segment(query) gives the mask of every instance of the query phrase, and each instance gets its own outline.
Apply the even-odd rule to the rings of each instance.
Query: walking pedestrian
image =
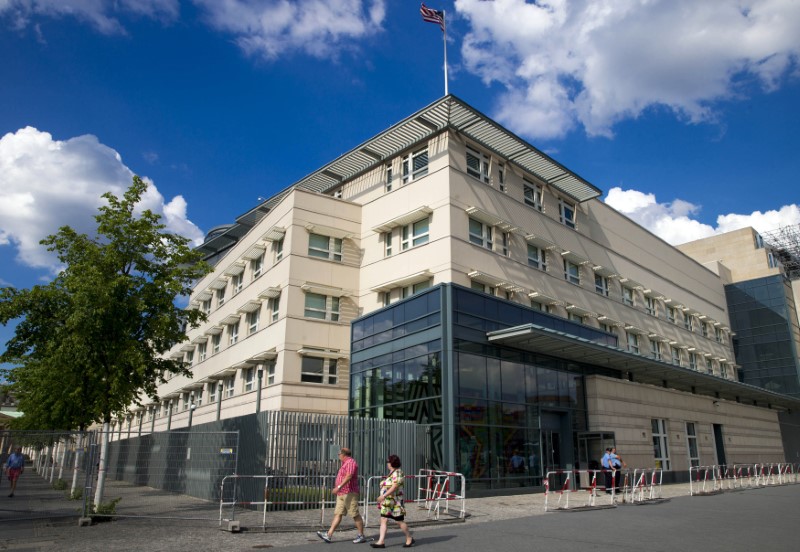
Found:
[[[332,490],[336,495],[336,504],[331,525],[327,532],[317,531],[317,536],[327,543],[331,543],[333,535],[345,514],[350,515],[353,519],[357,529],[357,535],[352,543],[362,543],[370,541],[364,534],[364,526],[363,519],[360,515],[358,505],[359,500],[358,465],[349,449],[344,447],[339,450],[339,459],[342,463],[337,474],[335,485]]]
[[[380,484],[381,492],[378,498],[378,504],[380,508],[381,522],[378,541],[370,544],[371,548],[385,548],[385,539],[388,527],[388,520],[391,519],[398,523],[406,538],[403,547],[407,548],[415,546],[416,542],[409,530],[408,526],[404,520],[406,513],[403,502],[404,473],[401,469],[401,459],[396,455],[390,455],[386,462],[390,473]]]
[[[5,470],[8,478],[11,484],[11,491],[8,497],[14,497],[18,479],[20,475],[24,472],[25,462],[21,447],[18,447],[8,458],[5,465]]]

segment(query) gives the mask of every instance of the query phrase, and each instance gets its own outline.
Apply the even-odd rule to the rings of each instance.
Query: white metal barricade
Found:
[[[691,467],[689,472],[690,486],[690,495],[713,494],[722,490],[722,478],[721,467],[718,465],[702,466]]]
[[[662,493],[663,475],[663,469],[659,468],[650,468],[648,469],[635,469],[633,473],[633,479],[630,492],[630,502],[634,503],[659,500],[663,497]],[[626,500],[628,495],[626,490]]]
[[[622,470],[611,470],[612,478],[611,489],[605,485],[605,475],[610,470],[555,470],[546,473],[544,482],[545,490],[545,502],[544,507],[545,511],[558,510],[570,510],[571,495],[576,492],[587,493],[586,500],[571,508],[583,508],[608,507],[607,503],[601,506],[597,504],[598,490],[611,492],[611,505],[616,501],[616,477],[623,477]],[[550,505],[550,496],[554,494],[558,494],[558,500],[555,506]],[[598,477],[602,477],[602,484],[598,485]],[[581,486],[581,481],[587,483]],[[628,475],[624,475],[626,482]]]
[[[465,507],[465,477],[460,473],[425,469],[414,475],[405,475],[404,479],[412,485],[405,485],[406,495],[403,500],[403,504],[418,504],[420,508],[427,510],[426,519],[439,520],[441,512],[453,515],[460,520],[466,516]],[[378,506],[377,500],[373,497],[379,496],[379,485],[387,476],[372,476],[367,481],[364,494],[364,524],[368,525],[371,506]],[[413,483],[416,479],[417,484],[416,489],[416,497],[408,491],[414,488]],[[457,505],[457,511],[451,514],[450,509],[451,502]]]

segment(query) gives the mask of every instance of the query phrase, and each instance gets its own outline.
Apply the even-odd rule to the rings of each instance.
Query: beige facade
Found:
[[[194,424],[266,410],[347,413],[351,320],[435,284],[453,282],[616,334],[620,350],[731,383],[737,380],[722,278],[600,201],[599,192],[521,141],[526,156],[539,155],[541,171],[528,170],[525,163],[504,157],[452,124],[433,130],[437,103],[342,157],[267,202],[245,234],[218,256],[214,271],[196,285],[189,306],[206,311],[208,320],[188,333],[189,340],[174,347],[167,356],[190,364],[193,377],[175,376],[159,387],[159,401],[144,398],[120,424],[151,426],[157,431],[188,426],[191,413]],[[771,459],[778,454],[774,411],[725,402],[718,408],[706,397],[592,376],[587,384],[592,429],[620,429],[620,442],[641,465],[652,465],[652,446],[646,438],[654,406],[666,420],[696,420],[703,463],[710,459],[709,422],[724,419],[733,457]],[[416,121],[427,117],[427,129],[416,142],[405,135]],[[407,140],[388,154],[376,154],[385,137]],[[341,178],[337,171],[355,164],[352,176]],[[560,171],[567,176],[549,179],[541,175]],[[450,96],[451,107],[469,108]],[[337,178],[342,184],[328,185],[317,182]],[[670,430],[670,438],[686,432]],[[680,451],[680,436],[672,449]]]

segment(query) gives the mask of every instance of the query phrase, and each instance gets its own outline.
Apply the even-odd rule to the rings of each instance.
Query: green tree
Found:
[[[186,339],[186,327],[195,327],[205,316],[198,309],[182,309],[174,304],[177,296],[188,296],[195,281],[209,272],[210,268],[190,246],[188,239],[166,231],[158,215],[148,210],[137,211],[137,207],[148,186],[136,175],[132,184],[121,198],[109,193],[103,195],[107,202],[95,217],[97,224],[96,236],[81,235],[67,225],[41,242],[57,255],[64,268],[51,283],[26,290],[0,288],[0,323],[21,319],[0,360],[16,366],[7,374],[25,417],[25,425],[40,424],[40,428],[53,429],[83,428],[93,423],[102,423],[104,438],[95,504],[101,503],[104,481],[108,430],[112,416],[137,403],[142,393],[155,398],[158,384],[164,381],[167,373],[192,375],[181,362],[161,356],[173,345]]]

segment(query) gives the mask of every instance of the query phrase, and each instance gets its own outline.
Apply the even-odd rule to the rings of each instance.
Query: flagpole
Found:
[[[446,14],[444,10],[442,10],[443,18],[442,16],[443,24],[443,31],[444,53],[444,84],[445,96],[449,95],[448,90],[448,80],[447,59],[446,26],[447,28],[446,19]]]

